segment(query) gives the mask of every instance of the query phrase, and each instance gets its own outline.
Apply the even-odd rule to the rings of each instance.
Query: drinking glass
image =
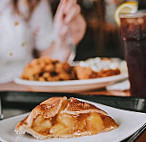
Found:
[[[131,88],[131,95],[134,96],[142,97],[146,97],[146,11],[138,11],[137,13],[131,14],[124,14],[120,15],[121,23],[120,29],[124,47],[125,57],[128,67],[129,77]]]

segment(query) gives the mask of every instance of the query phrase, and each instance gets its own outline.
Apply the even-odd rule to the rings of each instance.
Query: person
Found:
[[[70,41],[71,40],[74,45],[77,45],[83,37],[85,33],[86,29],[86,22],[81,14],[81,10],[79,5],[77,4],[77,0],[60,0],[60,2],[53,20],[52,16],[50,2],[49,0],[0,0],[0,82],[10,81],[20,74],[25,64],[29,63],[33,58],[33,53],[34,49],[38,51],[38,56],[47,56],[51,58],[60,60],[61,61],[65,61],[68,59],[71,52],[69,46],[68,41],[68,37]]]

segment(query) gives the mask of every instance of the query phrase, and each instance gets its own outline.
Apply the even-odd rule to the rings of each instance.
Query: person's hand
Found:
[[[79,42],[83,37],[85,33],[86,29],[86,23],[84,19],[81,14],[81,10],[79,5],[78,5],[76,0],[61,0],[56,13],[55,15],[54,24],[55,32],[58,37],[61,38],[62,41],[66,41],[68,39],[66,39],[68,35],[71,37],[72,41],[75,45],[79,43]]]
[[[54,40],[48,49],[45,50],[39,55],[44,56],[48,56],[53,59],[57,59],[63,62],[68,60],[69,57],[71,52],[69,46],[68,39],[66,38],[71,38],[73,44],[77,45],[83,37],[85,33],[86,29],[86,23],[80,12],[81,12],[80,6],[78,5],[76,0],[61,0],[56,13],[54,20],[54,33],[55,35]]]

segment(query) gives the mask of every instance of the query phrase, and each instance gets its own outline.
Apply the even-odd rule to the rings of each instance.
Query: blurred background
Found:
[[[55,31],[54,33],[52,30],[54,25],[56,32],[55,21],[53,26],[52,13],[54,18],[57,8],[61,0],[44,0],[42,5],[39,5],[37,10],[34,9],[37,8],[37,4],[42,0],[8,0],[4,1],[0,0],[0,29],[1,27],[0,34],[1,35],[0,42],[0,68],[0,80],[5,80],[11,80],[17,76],[22,72],[23,67],[31,61],[34,57],[38,57],[40,53],[39,51],[46,49],[51,44],[52,46]],[[114,20],[114,14],[117,7],[124,2],[128,1],[130,0],[77,0],[81,8],[81,12],[85,20],[87,25],[86,32],[82,40],[77,44],[75,61],[85,60],[89,58],[100,57],[114,57],[124,59],[124,56],[120,36],[119,28]],[[56,58],[63,57],[57,49]],[[64,44],[58,44],[61,50],[65,48]],[[53,53],[48,51],[47,55],[51,58],[49,54]],[[81,27],[83,23],[76,27]],[[49,9],[47,5],[49,1]],[[71,15],[69,11],[67,15]],[[77,37],[81,32],[79,31]],[[58,38],[55,39],[59,42]],[[76,34],[75,28],[73,28]],[[51,12],[50,9],[50,4],[51,6]],[[11,70],[11,72],[8,71]]]
[[[124,58],[120,37],[119,28],[116,24],[114,20],[114,12],[118,5],[119,5],[124,2],[126,2],[126,0],[78,0],[79,5],[81,6],[82,12],[83,15],[86,20],[87,24],[87,30],[85,36],[81,42],[79,44],[77,48],[77,54],[75,60],[84,60],[88,58],[99,56],[100,57],[118,57],[122,59]],[[59,0],[54,0],[50,3],[52,3],[52,8],[54,15],[59,2]]]

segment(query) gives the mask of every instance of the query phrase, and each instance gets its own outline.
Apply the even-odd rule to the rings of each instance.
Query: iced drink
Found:
[[[122,15],[120,16],[121,20],[121,28],[120,26],[121,31],[121,35],[123,40],[125,55],[128,65],[129,78],[131,87],[131,95],[133,96],[146,97],[146,11],[142,11],[134,14]]]

